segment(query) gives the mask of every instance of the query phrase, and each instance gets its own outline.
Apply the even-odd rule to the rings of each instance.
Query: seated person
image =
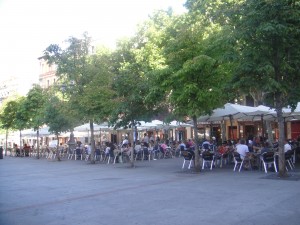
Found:
[[[269,152],[271,150],[270,147],[269,142],[264,142],[263,145],[263,147],[260,152],[262,154],[266,152]]]
[[[256,160],[257,158],[253,153],[249,152],[249,148],[248,147],[245,143],[246,143],[244,139],[241,139],[239,144],[237,145],[236,146],[236,150],[240,155],[241,159],[249,159],[244,161],[244,166],[246,169],[250,167],[252,166],[249,163],[251,162],[252,165],[256,165],[257,160]]]
[[[290,144],[288,139],[285,140],[284,149],[285,154],[288,150],[289,151],[293,149],[292,148]]]
[[[128,145],[129,141],[128,142],[128,137],[124,137],[126,138],[122,141],[122,146]]]
[[[164,153],[166,153],[166,150],[168,146],[165,142],[161,144],[160,147],[161,151]]]
[[[130,156],[132,151],[133,151],[133,149],[131,145],[131,143],[127,143],[129,144],[123,145],[122,150],[122,152],[128,155],[129,156]]]
[[[253,152],[257,152],[260,151],[261,147],[261,145],[260,138],[258,137],[256,137],[253,142],[252,144]]]
[[[195,150],[195,143],[191,140],[193,139],[189,139],[187,142],[186,148],[188,145],[188,148],[192,149],[190,150]]]
[[[240,155],[241,159],[244,159],[250,156],[249,152],[249,148],[248,147],[245,143],[245,140],[243,139],[242,138],[237,146],[236,144],[236,150]]]
[[[105,155],[107,155],[107,157],[110,153],[111,148],[110,147],[110,143],[108,142],[105,143],[106,146],[105,151]]]
[[[227,143],[228,142],[224,141],[221,146],[218,147],[217,155],[218,153],[218,155],[222,155],[226,153],[228,153],[229,149],[227,145]]]
[[[202,150],[209,150],[210,146],[210,142],[207,140],[205,138],[202,144]]]
[[[142,149],[141,143],[142,142],[138,141],[137,142],[134,149],[135,150],[135,154],[139,153]]]

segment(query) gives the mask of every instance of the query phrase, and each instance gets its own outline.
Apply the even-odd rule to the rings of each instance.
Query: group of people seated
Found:
[[[14,144],[14,147],[13,147],[15,154],[16,157],[22,157],[20,156],[24,157],[23,156],[27,157],[30,156],[31,150],[32,152],[33,146],[31,149],[30,145],[29,145],[25,143],[23,147],[24,148],[19,148],[17,144]]]

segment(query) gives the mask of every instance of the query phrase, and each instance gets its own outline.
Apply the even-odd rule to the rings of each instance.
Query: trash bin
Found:
[[[3,159],[3,147],[1,145],[0,150],[0,159]]]

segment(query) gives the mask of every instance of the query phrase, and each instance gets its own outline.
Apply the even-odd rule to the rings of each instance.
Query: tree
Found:
[[[85,122],[90,121],[91,137],[91,145],[92,149],[91,156],[91,163],[95,163],[94,158],[95,150],[94,131],[93,127],[94,121],[98,122],[109,119],[107,118],[114,105],[114,96],[111,84],[112,77],[109,67],[110,67],[109,52],[103,49],[96,54],[92,54],[91,49],[92,49],[91,40],[87,33],[83,33],[83,39],[72,37],[67,40],[68,46],[64,50],[55,44],[50,45],[45,51],[45,58],[50,64],[54,62],[57,66],[57,74],[60,80],[61,84],[70,83],[71,85],[67,84],[64,94],[66,95],[70,107],[76,116],[78,120]]]
[[[6,130],[6,145],[5,154],[7,154],[7,144],[8,134],[9,130],[14,128],[14,123],[16,116],[17,110],[16,112],[17,106],[17,101],[15,100],[11,100],[7,102],[6,102],[2,108],[0,115],[1,127],[2,128]]]
[[[63,109],[64,107],[64,102],[59,100],[59,98],[55,96],[52,96],[47,102],[45,106],[45,122],[49,127],[49,132],[55,134],[57,139],[57,146],[56,153],[58,161],[60,161],[59,148],[59,137],[60,133],[65,132],[71,130],[73,125],[68,114],[67,115]]]
[[[113,112],[110,118],[110,122],[114,124],[115,128],[122,127],[128,128],[128,127],[132,128],[132,140],[134,140],[133,134],[133,130],[136,126],[138,121],[143,120],[148,120],[152,116],[153,108],[145,103],[145,97],[148,92],[149,88],[148,84],[146,81],[144,74],[136,60],[134,52],[134,42],[125,40],[122,42],[120,42],[118,47],[114,55],[114,73],[116,74],[113,85],[115,91],[116,91],[119,102],[116,108]],[[131,167],[134,167],[133,153],[131,159]]]
[[[27,110],[27,106],[26,97],[23,96],[17,99],[16,112],[15,116],[14,125],[13,125],[15,129],[19,130],[20,134],[20,149],[22,146],[22,135],[21,131],[27,128],[30,128],[30,123],[29,125],[30,118],[29,113]]]
[[[29,91],[26,96],[26,102],[25,106],[29,116],[29,126],[34,128],[35,131],[36,129],[37,135],[37,157],[39,160],[39,150],[40,146],[39,137],[39,129],[44,123],[44,116],[46,97],[47,97],[45,91],[38,85],[34,85]]]
[[[285,137],[284,130],[284,120],[282,114],[282,107],[290,106],[295,107],[296,103],[300,100],[300,82],[294,82],[298,80],[300,71],[299,64],[300,66],[300,51],[299,47],[300,43],[300,2],[291,0],[271,0],[267,1],[261,0],[254,1],[246,0],[238,4],[234,8],[226,10],[226,13],[230,18],[228,26],[232,29],[232,36],[228,37],[236,45],[235,50],[235,56],[232,57],[236,63],[233,81],[234,85],[245,93],[250,92],[253,87],[264,92],[264,102],[270,106],[276,109],[279,127],[279,176],[283,177],[286,176],[285,162],[283,146]]]
[[[164,51],[167,67],[160,71],[161,77],[160,81],[162,89],[166,92],[175,114],[183,116],[187,116],[194,120],[194,135],[196,143],[195,162],[195,170],[200,172],[199,154],[198,150],[199,143],[197,125],[197,117],[203,114],[210,112],[215,108],[223,104],[227,99],[227,95],[224,93],[225,81],[230,76],[225,64],[222,64],[222,59],[219,55],[223,49],[219,46],[221,33],[219,27],[212,24],[207,25],[200,14],[196,20],[188,15],[184,15],[174,20],[167,30],[164,45]]]
[[[155,70],[164,66],[164,59],[161,48],[161,37],[171,17],[171,12],[158,11],[151,16],[149,20],[140,25],[135,36],[129,39],[126,39],[119,41],[117,48],[113,55],[114,69],[115,76],[114,81],[114,87],[118,95],[119,103],[111,118],[111,122],[117,127],[132,127],[132,140],[134,140],[133,134],[137,124],[140,120],[148,121],[163,111],[163,104],[161,104],[164,94],[155,83],[156,77],[154,73]],[[134,167],[133,158],[132,154],[131,161],[131,166]]]

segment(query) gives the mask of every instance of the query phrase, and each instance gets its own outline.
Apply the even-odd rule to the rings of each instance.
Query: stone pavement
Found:
[[[115,225],[119,224],[132,225],[213,225],[300,225],[300,179],[264,179],[271,177],[262,171],[250,171],[232,172],[233,165],[229,165],[225,168],[214,168],[211,172],[207,169],[198,174],[185,170],[181,171],[182,158],[156,160],[156,161],[136,162],[136,168],[128,168],[128,164],[98,164],[92,165],[84,161],[65,160],[60,162],[43,159],[5,157],[0,163],[0,225]],[[294,178],[299,177],[300,170],[296,169],[292,174]]]

